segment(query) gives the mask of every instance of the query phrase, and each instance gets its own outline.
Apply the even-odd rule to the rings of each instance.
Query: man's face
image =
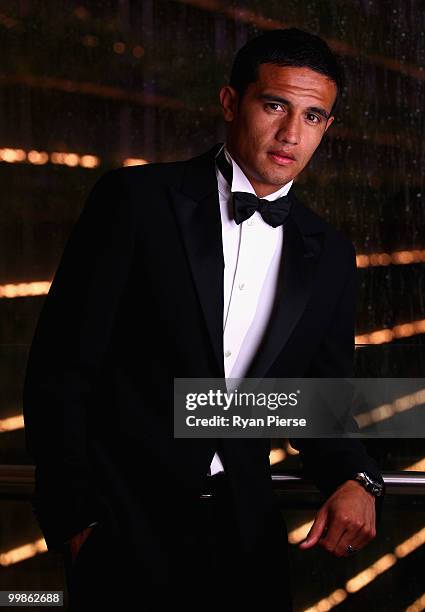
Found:
[[[258,80],[248,85],[238,109],[238,94],[229,84],[221,88],[220,97],[224,118],[228,123],[227,146],[229,151],[248,177],[259,197],[270,194],[299,174],[308,163],[326,131],[335,118],[329,115],[337,94],[336,84],[324,75],[308,68],[280,66],[268,63],[260,65],[258,69]]]

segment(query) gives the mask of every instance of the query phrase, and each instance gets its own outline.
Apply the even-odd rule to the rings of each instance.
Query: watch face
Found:
[[[375,495],[379,495],[382,493],[383,487],[382,483],[376,480],[373,476],[366,472],[365,473],[366,478],[370,481],[369,484],[371,490]]]
[[[365,488],[367,490],[376,496],[382,495],[383,490],[383,484],[377,480],[374,476],[366,472],[361,472],[356,475],[356,478]]]

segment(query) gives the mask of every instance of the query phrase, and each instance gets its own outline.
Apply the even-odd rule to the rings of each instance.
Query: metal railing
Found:
[[[381,472],[386,486],[386,495],[425,495],[425,472],[401,471],[393,472]],[[308,493],[316,493],[317,489],[313,482],[294,474],[276,472],[272,474],[274,489],[281,489],[287,492],[294,491]]]
[[[29,499],[32,493],[34,485],[34,475],[35,467],[31,465],[14,465],[2,464],[0,468],[0,498],[18,498]],[[402,471],[394,472],[381,472],[386,486],[386,495],[425,495],[425,472]],[[272,478],[274,490],[286,493],[318,494],[318,490],[313,482],[303,478],[296,473],[272,470]]]

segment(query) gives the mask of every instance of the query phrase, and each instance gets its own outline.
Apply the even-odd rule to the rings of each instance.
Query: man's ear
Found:
[[[335,117],[332,115],[328,117],[325,129],[325,133],[327,130],[330,126],[334,120]]]
[[[222,109],[224,120],[228,122],[232,122],[235,118],[237,112],[238,98],[238,94],[234,88],[229,85],[224,85],[220,90],[219,94],[220,98],[220,102]]]

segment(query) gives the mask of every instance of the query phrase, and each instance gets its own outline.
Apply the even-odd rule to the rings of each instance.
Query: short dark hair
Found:
[[[236,53],[233,63],[229,84],[238,92],[240,101],[249,84],[256,81],[258,77],[258,68],[260,64],[269,63],[285,66],[306,67],[316,71],[330,78],[337,85],[337,95],[331,110],[331,115],[339,105],[343,88],[345,84],[345,77],[343,67],[325,41],[318,36],[297,28],[287,28],[268,31],[250,40]]]

